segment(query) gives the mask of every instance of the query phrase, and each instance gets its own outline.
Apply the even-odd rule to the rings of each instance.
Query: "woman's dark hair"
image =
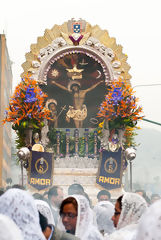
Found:
[[[122,209],[122,201],[123,195],[121,195],[117,200],[117,201],[119,204],[121,211]]]
[[[60,215],[63,213],[63,209],[66,204],[73,204],[74,207],[77,213],[78,209],[78,204],[75,198],[71,197],[70,197],[66,198],[66,199],[62,201],[60,208],[60,213],[59,211]]]
[[[47,218],[38,211],[39,213],[39,221],[41,228],[41,229],[43,233],[48,225],[48,223]]]

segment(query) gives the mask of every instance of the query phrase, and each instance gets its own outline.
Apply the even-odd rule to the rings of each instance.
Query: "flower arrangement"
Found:
[[[32,79],[30,75],[26,75],[16,87],[12,97],[10,97],[9,106],[6,110],[5,113],[5,118],[2,123],[10,122],[12,123],[12,127],[17,133],[18,136],[22,141],[24,129],[30,128],[40,130],[44,125],[43,119],[48,118],[46,119],[50,119],[50,110],[44,107],[45,105],[45,100],[48,96],[42,92],[36,81],[37,80]]]
[[[116,80],[118,81],[113,81],[109,88],[108,89],[108,93],[105,97],[105,99],[102,103],[99,110],[98,117],[101,117],[109,122],[109,129],[113,129],[129,127],[134,127],[137,123],[137,121],[143,118],[142,113],[142,108],[139,106],[137,106],[138,98],[134,97],[134,92],[131,86],[126,82],[121,79]]]
[[[117,148],[124,145],[125,149],[128,146],[135,146],[134,137],[137,134],[133,132],[136,128],[137,121],[143,118],[142,112],[142,108],[137,105],[138,99],[134,95],[133,89],[130,84],[124,81],[121,78],[116,81],[113,81],[111,85],[107,87],[108,92],[105,96],[105,100],[101,104],[98,115],[103,121],[99,124],[98,129],[98,134],[102,140],[102,144],[106,145],[109,150],[109,144],[111,144]]]

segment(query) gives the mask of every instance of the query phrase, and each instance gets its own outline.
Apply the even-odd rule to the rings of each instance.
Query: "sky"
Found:
[[[40,0],[30,0],[26,1],[22,0],[2,0],[0,5],[1,9],[0,18],[0,33],[6,33],[7,44],[10,57],[13,64],[13,86],[15,87],[20,80],[20,75],[23,71],[21,64],[25,62],[25,53],[30,52],[30,45],[37,42],[37,37],[43,36],[45,29],[50,29],[56,24],[60,25],[74,17],[76,19],[83,18],[92,25],[99,25],[101,29],[108,30],[110,37],[116,37],[116,43],[123,46],[123,52],[128,55],[128,63],[131,67],[130,73],[132,76],[131,82],[136,92],[136,96],[140,99],[139,104],[143,107],[145,118],[154,121],[161,123],[161,113],[160,109],[161,97],[161,63],[160,59],[161,51],[161,28],[160,30],[161,16],[160,12],[161,6],[160,0],[104,0],[82,0],[78,1],[74,0],[63,0],[59,1],[49,0],[44,1]],[[161,127],[150,123],[143,122],[138,125],[147,128],[152,128],[161,132]],[[152,86],[139,86],[142,85],[152,85],[159,84]]]

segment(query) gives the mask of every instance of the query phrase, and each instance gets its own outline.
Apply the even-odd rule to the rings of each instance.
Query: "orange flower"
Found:
[[[31,75],[26,75],[22,80],[16,87],[13,95],[10,99],[9,104],[9,108],[6,109],[7,113],[7,115],[3,122],[12,122],[13,124],[17,124],[19,125],[21,120],[26,120],[30,121],[31,119],[36,121],[41,122],[43,118],[49,118],[50,112],[50,110],[46,109],[44,111],[45,101],[46,97],[47,99],[47,95],[42,92],[37,83],[36,80],[31,79]]]
[[[122,80],[123,79],[118,79],[118,81],[113,81],[110,86],[110,88],[108,85],[108,92],[106,96],[99,109],[98,117],[102,117],[105,118],[110,121],[111,120],[115,120],[119,119],[123,124],[124,119],[126,119],[125,125],[126,124],[130,124],[134,121],[136,121],[142,118],[141,113],[142,115],[142,108],[137,106],[138,98],[134,97],[134,92],[131,86],[127,82]],[[129,120],[129,121],[126,120],[130,119]]]

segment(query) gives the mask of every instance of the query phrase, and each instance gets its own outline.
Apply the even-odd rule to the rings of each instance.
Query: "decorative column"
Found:
[[[85,141],[85,157],[88,157],[88,149],[89,151],[88,145],[89,131],[89,129],[85,129],[84,135]]]
[[[97,155],[97,131],[95,129],[94,134],[94,156],[96,159]]]
[[[78,155],[79,151],[79,130],[77,129],[74,130],[75,146],[75,156],[78,156],[79,154]]]
[[[57,142],[56,149],[56,154],[58,158],[60,155],[60,131],[56,131],[56,138]]]
[[[66,129],[66,157],[69,157],[69,153],[70,155],[69,151],[70,137],[70,129]]]

